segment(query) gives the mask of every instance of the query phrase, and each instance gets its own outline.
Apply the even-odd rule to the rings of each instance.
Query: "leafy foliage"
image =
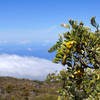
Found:
[[[69,22],[69,24],[62,24],[60,25],[70,30],[64,33],[63,32],[63,37],[60,33],[60,37],[59,42],[57,42],[54,46],[49,49],[49,52],[57,51],[55,57],[53,61],[55,63],[60,63],[65,66],[66,66],[66,70],[62,70],[59,74],[50,74],[47,76],[47,80],[49,80],[54,81],[52,80],[60,81],[64,84],[62,86],[59,90],[59,92],[60,96],[58,96],[58,100],[66,100],[67,97],[67,100],[91,100],[91,98],[98,100],[100,99],[100,59],[100,37],[99,24],[95,21],[95,17],[92,17],[91,19],[91,23],[96,29],[96,31],[91,31],[91,28],[86,26],[85,27],[83,22],[77,23],[79,22],[70,19]]]

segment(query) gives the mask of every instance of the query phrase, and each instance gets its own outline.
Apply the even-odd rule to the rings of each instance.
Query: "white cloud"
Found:
[[[44,40],[42,46],[46,46],[52,43],[53,41],[48,40]]]
[[[23,40],[18,42],[20,43],[18,44],[27,44],[31,42],[30,40]]]
[[[55,30],[57,30],[57,25],[52,25],[54,26],[49,26],[51,27],[41,29],[35,30],[31,29],[33,30],[26,30],[30,33],[36,33],[34,35],[43,34],[47,34],[54,31]],[[39,34],[37,34],[37,33],[38,33]]]
[[[0,44],[5,44],[9,42],[6,40],[2,40],[1,39]]]
[[[17,55],[13,55],[4,54],[0,55],[0,76],[11,76],[19,78],[26,78],[38,80],[44,80],[46,77],[48,73],[55,72],[57,70],[63,69],[62,68],[62,66],[57,64],[55,64],[48,60],[35,57],[22,57]]]
[[[32,51],[32,48],[27,48],[28,51]]]

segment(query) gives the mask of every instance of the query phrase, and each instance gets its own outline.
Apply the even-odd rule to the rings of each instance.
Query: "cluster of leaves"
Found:
[[[55,57],[53,61],[55,63],[60,63],[65,66],[66,64],[66,70],[61,71],[59,74],[54,74],[56,73],[50,74],[48,75],[47,80],[51,80],[61,81],[63,84],[62,88],[59,91],[60,95],[58,98],[58,100],[62,100],[67,97],[69,96],[69,100],[80,100],[92,98],[100,99],[100,78],[99,80],[100,74],[100,35],[99,26],[96,22],[94,17],[91,18],[91,23],[96,29],[96,31],[95,32],[91,31],[91,28],[86,26],[84,26],[83,22],[77,23],[79,22],[70,19],[69,22],[69,24],[62,24],[60,25],[70,30],[62,34],[64,35],[59,34],[59,41],[52,47],[47,51],[52,52],[56,51],[56,53]]]
[[[74,74],[67,70],[63,70],[59,72],[61,73],[58,74],[54,73],[48,75],[47,80],[51,81],[62,82],[62,87],[59,88],[59,91],[56,92],[58,92],[60,96],[58,96],[59,99],[57,100],[90,100],[94,98],[97,100],[99,100],[100,98],[100,70],[96,69],[97,70],[91,70],[90,68],[86,68],[88,69],[85,69],[84,73],[79,72],[81,71],[74,72]],[[82,74],[82,79],[81,77]]]

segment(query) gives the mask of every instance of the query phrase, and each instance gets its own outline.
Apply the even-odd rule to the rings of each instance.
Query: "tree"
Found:
[[[48,52],[50,52],[50,53],[55,51],[56,53],[55,57],[53,60],[54,63],[60,63],[67,68],[65,69],[67,70],[61,70],[57,75],[56,73],[50,74],[47,76],[47,80],[53,81],[54,80],[59,81],[63,83],[62,87],[59,89],[58,94],[59,92],[58,100],[90,100],[94,98],[95,100],[99,100],[100,98],[100,58],[100,37],[99,24],[95,21],[95,17],[92,17],[91,20],[91,25],[96,28],[96,31],[92,31],[90,27],[86,26],[85,27],[83,22],[78,23],[77,21],[76,21],[69,19],[69,24],[61,24],[61,26],[68,29],[68,31],[62,34],[64,35],[59,34],[59,38],[56,44],[49,49]]]

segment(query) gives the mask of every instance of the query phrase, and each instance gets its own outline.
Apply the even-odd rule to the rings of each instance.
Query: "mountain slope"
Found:
[[[60,84],[52,82],[53,83],[48,83],[40,81],[34,81],[26,79],[18,79],[10,77],[0,77],[0,100],[57,100],[57,93],[55,92],[59,86]]]

